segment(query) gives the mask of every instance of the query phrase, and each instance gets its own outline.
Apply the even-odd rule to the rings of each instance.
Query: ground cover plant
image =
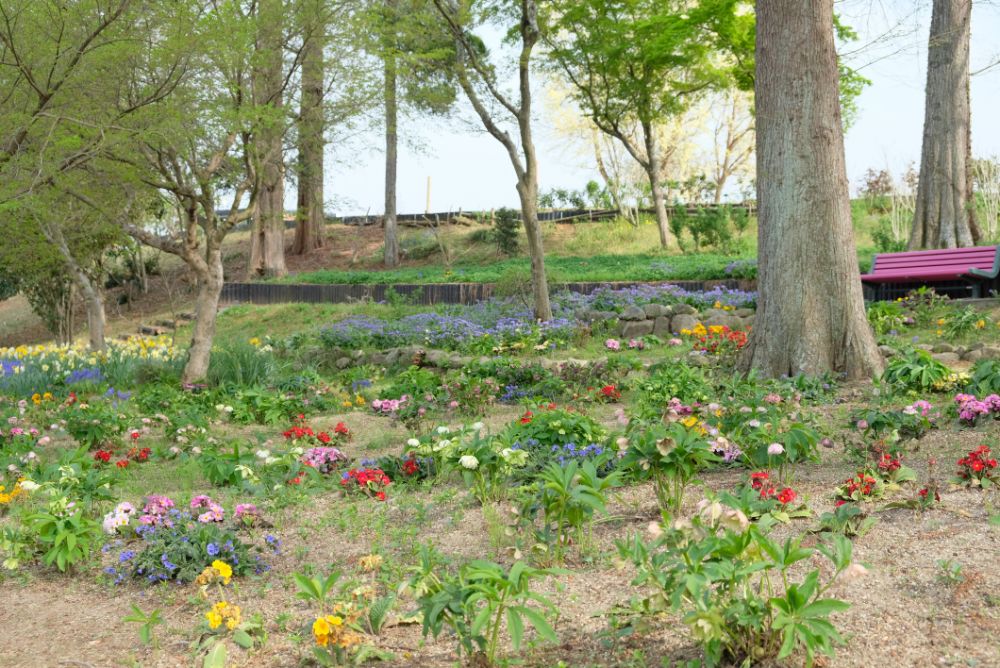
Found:
[[[871,665],[963,662],[987,665],[996,657],[981,635],[996,623],[997,572],[977,557],[994,549],[998,520],[1000,405],[993,315],[919,294],[869,312],[890,364],[874,384],[850,384],[833,377],[766,380],[732,371],[742,338],[751,326],[754,295],[729,291],[692,293],[672,288],[638,288],[556,297],[556,323],[542,329],[514,299],[464,308],[420,309],[402,304],[338,307],[277,337],[266,324],[292,307],[240,307],[221,314],[218,353],[204,385],[179,382],[184,352],[165,337],[116,343],[103,355],[72,347],[36,346],[0,350],[0,585],[4,639],[0,654],[11,666],[72,660],[97,665],[397,665],[448,666]],[[622,337],[626,314],[651,305],[653,315],[678,309],[676,333]],[[54,613],[63,621],[44,635],[36,631]]]

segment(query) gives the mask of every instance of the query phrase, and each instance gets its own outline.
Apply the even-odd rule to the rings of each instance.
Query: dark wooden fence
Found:
[[[426,305],[443,304],[470,304],[489,299],[492,295],[494,285],[479,283],[405,284],[383,285],[334,285],[255,283],[225,283],[222,294],[222,303],[276,304],[287,303],[346,303],[362,301],[384,301],[390,289],[414,303]],[[745,280],[711,280],[706,281],[624,282],[586,282],[568,283],[552,287],[556,289],[567,289],[573,292],[587,294],[601,287],[624,288],[640,285],[676,285],[687,290],[707,290],[720,286],[731,289],[756,290],[756,282]]]

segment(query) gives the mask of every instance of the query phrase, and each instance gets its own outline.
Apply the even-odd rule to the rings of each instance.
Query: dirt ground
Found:
[[[848,643],[835,656],[816,665],[848,668],[942,666],[1000,666],[1000,530],[988,523],[1000,503],[1000,496],[945,486],[941,505],[925,513],[899,509],[877,512],[878,523],[865,535],[854,540],[854,559],[869,568],[865,577],[836,585],[831,594],[851,603],[851,608],[834,619]],[[349,567],[374,548],[411,565],[417,542],[432,540],[441,551],[455,557],[510,561],[505,549],[490,540],[490,523],[482,509],[459,488],[450,485],[392,495],[386,504],[362,506],[362,516],[345,523],[341,495],[326,493],[304,506],[286,510],[274,520],[284,543],[267,576],[245,578],[235,591],[245,614],[262,613],[270,636],[265,648],[249,653],[233,649],[229,666],[298,666],[309,653],[309,607],[295,599],[291,574],[307,565]],[[0,582],[0,664],[11,667],[74,666],[191,666],[193,631],[205,610],[193,586],[163,585],[154,589],[132,584],[116,587],[98,583],[91,573],[70,577],[32,572]],[[648,631],[610,646],[606,643],[607,619],[602,614],[642,592],[630,584],[634,568],[619,563],[613,542],[645,529],[659,514],[649,485],[619,489],[608,511],[611,519],[595,525],[596,544],[566,564],[573,573],[553,579],[541,589],[559,603],[559,646],[538,646],[521,657],[526,666],[667,666],[699,656],[684,625],[676,618],[658,619]],[[454,643],[447,636],[423,641],[419,625],[392,622],[376,643],[397,657],[383,666],[454,666]],[[982,442],[996,443],[1000,428],[991,424],[990,431],[941,429],[916,442],[906,461],[926,481],[928,458],[937,459],[939,480],[951,476],[950,462]],[[797,467],[792,484],[817,515],[834,507],[830,490],[854,471],[841,446],[822,451],[823,462]],[[149,649],[139,644],[135,627],[122,621],[133,602],[145,610],[161,608],[167,624],[157,630],[158,646]],[[330,420],[346,418],[358,434],[380,432],[381,445],[406,437],[404,430],[386,431],[384,420],[353,412]],[[703,476],[707,487],[718,490],[734,486],[742,473],[728,470]],[[942,577],[942,559],[961,564],[963,581],[955,584]],[[816,523],[814,518],[776,529],[777,534],[799,534]],[[355,456],[373,455],[364,438],[350,446]],[[702,495],[692,488],[685,499],[688,512]],[[510,408],[489,417],[498,424],[514,416]],[[395,609],[401,616],[413,610],[412,602],[404,601]],[[803,665],[801,657],[779,665]]]

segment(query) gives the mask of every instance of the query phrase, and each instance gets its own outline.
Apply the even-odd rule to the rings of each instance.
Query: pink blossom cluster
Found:
[[[337,448],[329,446],[321,446],[308,449],[301,457],[301,462],[307,466],[314,468],[324,474],[328,474],[334,470],[340,462],[346,462],[349,458]]]
[[[197,515],[197,520],[202,523],[222,522],[224,519],[224,510],[222,506],[214,501],[207,495],[198,495],[193,498],[190,504],[191,513]],[[199,513],[202,509],[204,512]]]
[[[929,417],[933,407],[931,403],[925,400],[918,400],[903,409],[903,413],[909,415],[914,415],[918,414],[924,417]]]
[[[261,512],[254,503],[240,503],[235,506],[234,515],[236,520],[241,521],[248,525],[262,518],[263,516]]]
[[[404,395],[398,399],[377,399],[372,401],[372,408],[377,412],[388,414],[395,414],[409,399],[409,395]]]
[[[980,400],[973,395],[960,393],[955,396],[955,401],[958,408],[959,420],[970,425],[974,425],[980,416],[991,415],[1000,420],[1000,395],[994,394],[988,395],[984,399]]]
[[[139,518],[140,523],[148,525],[157,525],[174,526],[169,516],[170,512],[176,504],[169,498],[161,495],[150,495],[146,499],[143,509],[143,513]]]

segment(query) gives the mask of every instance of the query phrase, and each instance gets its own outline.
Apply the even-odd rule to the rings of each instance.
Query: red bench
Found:
[[[1000,272],[1000,246],[980,246],[976,247],[879,254],[875,256],[870,273],[861,275],[862,282],[875,299],[887,299],[902,295],[916,284],[927,285],[945,293],[955,293],[959,296],[980,297],[998,288],[998,276]]]

